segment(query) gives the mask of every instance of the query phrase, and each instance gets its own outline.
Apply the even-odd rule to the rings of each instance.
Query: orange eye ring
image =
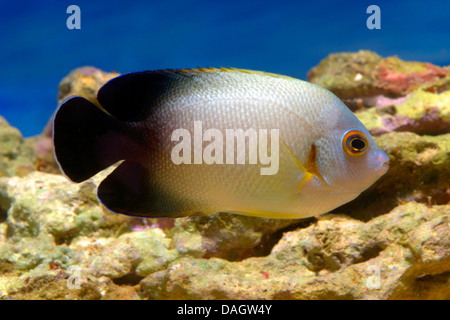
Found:
[[[346,132],[343,138],[342,143],[343,150],[349,155],[353,157],[363,155],[367,151],[368,141],[367,137],[360,131],[356,130],[351,130]]]

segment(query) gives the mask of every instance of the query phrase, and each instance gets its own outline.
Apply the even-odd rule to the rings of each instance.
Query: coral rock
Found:
[[[405,96],[416,89],[423,88],[432,92],[441,92],[448,89],[450,81],[450,73],[448,68],[442,68],[429,63],[415,62],[407,62],[395,57],[383,58],[371,51],[362,50],[355,53],[341,53],[331,54],[320,62],[318,66],[311,69],[308,74],[308,81],[319,85],[330,90],[340,98],[352,109],[356,109],[362,106],[372,106],[378,103],[386,97],[392,98]]]
[[[250,258],[240,262],[231,262],[216,258],[207,260],[188,257],[174,261],[166,270],[153,273],[141,282],[141,296],[150,299],[395,299],[407,297],[413,299],[434,298],[447,300],[450,296],[450,289],[443,284],[448,283],[450,271],[449,223],[450,211],[447,206],[437,206],[432,208],[419,204],[410,203],[395,209],[389,214],[365,223],[342,216],[325,215],[317,223],[305,228],[285,233],[279,242],[267,257]],[[437,280],[430,284],[426,291],[410,292],[408,288],[417,286],[427,276]]]
[[[37,159],[34,154],[33,150],[24,140],[19,130],[14,127],[10,126],[6,120],[0,116],[0,176],[23,176],[35,170],[37,163]]]

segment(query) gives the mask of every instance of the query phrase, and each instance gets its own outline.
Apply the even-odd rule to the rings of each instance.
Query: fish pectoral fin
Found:
[[[316,165],[317,153],[317,147],[313,143],[309,153],[307,163],[305,167],[301,162],[293,153],[284,141],[281,138],[280,140],[293,159],[294,159],[299,169],[303,173],[302,177],[298,183],[297,188],[297,192],[301,191],[308,183],[314,180],[316,182],[318,178],[321,182],[325,182],[322,176],[318,170]]]
[[[202,214],[201,212],[197,212],[194,205],[189,201],[178,198],[168,191],[158,186],[152,178],[152,176],[148,169],[137,163],[129,161],[125,161],[102,181],[98,189],[98,196],[104,205],[112,211],[132,216],[151,217],[181,217]]]
[[[282,144],[288,152],[290,155],[295,161],[302,172],[307,172],[307,170],[303,165],[293,153],[291,150],[284,141],[280,138],[280,140]]]
[[[323,182],[326,183],[317,166],[317,156],[318,148],[315,143],[313,143],[308,154],[307,162],[306,167],[307,171],[309,172],[318,178]]]

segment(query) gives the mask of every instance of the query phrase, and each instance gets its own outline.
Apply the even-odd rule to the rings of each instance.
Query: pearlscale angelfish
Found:
[[[115,163],[123,162],[99,184],[98,196],[105,206],[118,213],[148,217],[172,217],[225,212],[270,218],[300,218],[322,214],[352,200],[388,171],[388,156],[379,150],[369,132],[350,110],[332,93],[316,85],[290,77],[262,72],[229,68],[194,69],[151,71],[131,73],[112,79],[99,90],[96,104],[77,96],[69,98],[60,104],[53,117],[53,140],[55,157],[63,173],[74,182],[82,182]],[[172,137],[173,132],[181,127],[193,133],[195,121],[200,121],[204,130],[212,128],[224,133],[229,129],[279,129],[279,149],[267,151],[279,153],[277,173],[263,176],[260,169],[268,165],[244,163],[240,164],[174,163],[171,156],[176,142]],[[202,148],[212,142],[202,140]]]

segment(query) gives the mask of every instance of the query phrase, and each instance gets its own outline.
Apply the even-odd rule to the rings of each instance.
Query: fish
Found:
[[[378,148],[369,132],[344,103],[331,92],[317,85],[287,76],[261,71],[222,67],[218,68],[177,69],[134,72],[115,77],[98,90],[96,102],[74,95],[60,103],[53,116],[52,138],[55,159],[62,173],[73,182],[80,183],[113,165],[118,165],[98,186],[97,194],[102,203],[113,212],[142,217],[182,217],[223,212],[274,219],[296,219],[316,216],[330,211],[354,199],[387,172],[390,158]]]

